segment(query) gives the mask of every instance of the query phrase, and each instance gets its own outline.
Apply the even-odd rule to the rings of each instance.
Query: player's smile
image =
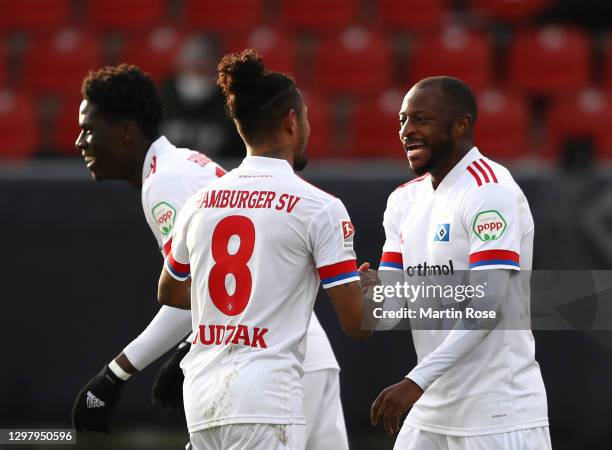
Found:
[[[95,156],[91,154],[86,154],[85,151],[82,151],[82,155],[86,164],[86,167],[91,170],[93,166],[95,163]]]

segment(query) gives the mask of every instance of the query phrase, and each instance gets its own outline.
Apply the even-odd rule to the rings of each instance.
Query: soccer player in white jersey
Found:
[[[411,167],[418,177],[396,189],[389,197],[384,218],[386,238],[379,270],[397,271],[404,282],[418,284],[433,272],[437,275],[464,270],[473,278],[484,277],[492,282],[485,290],[485,300],[499,309],[506,303],[519,302],[523,311],[529,311],[529,287],[518,273],[531,270],[534,226],[527,200],[507,169],[484,156],[472,143],[472,131],[477,115],[476,101],[470,89],[461,81],[450,77],[432,77],[420,81],[405,95],[400,112],[400,136]],[[398,432],[401,415],[412,406],[395,443],[396,450],[545,450],[551,448],[548,426],[546,394],[539,366],[534,357],[535,350],[533,335],[529,329],[416,330],[412,331],[418,362],[403,381],[384,389],[372,405],[371,416],[374,425],[380,423],[389,434]]]
[[[225,171],[201,153],[175,147],[163,136],[159,136],[158,127],[163,115],[161,102],[151,79],[135,66],[121,65],[117,67],[108,67],[90,74],[84,81],[82,92],[84,99],[80,108],[79,121],[82,130],[76,142],[95,180],[119,179],[127,181],[134,187],[142,190],[142,204],[145,217],[164,256],[169,252],[172,230],[176,217],[186,200],[198,190],[223,175]],[[191,312],[162,306],[150,325],[80,391],[73,409],[73,421],[79,431],[86,429],[108,431],[112,414],[121,393],[124,381],[161,356],[191,332]],[[339,368],[326,335],[313,313],[309,329],[303,381],[307,394],[306,410],[309,418],[309,448],[348,448],[347,439],[339,393]],[[154,388],[153,398],[165,411],[183,414],[182,389],[182,372],[177,365],[190,347],[181,344],[161,370]],[[327,412],[319,415],[320,409]]]
[[[224,92],[228,111],[247,147],[247,155],[242,164],[189,199],[179,214],[174,230],[171,252],[167,257],[159,282],[158,297],[161,304],[191,309],[195,334],[190,351],[181,364],[185,374],[184,394],[185,410],[193,449],[305,449],[305,424],[301,375],[306,342],[305,336],[320,281],[331,299],[344,330],[354,338],[366,338],[370,332],[361,329],[362,295],[352,242],[354,231],[347,212],[341,201],[304,181],[293,173],[306,165],[305,152],[310,132],[306,106],[292,79],[283,74],[266,70],[260,56],[251,49],[238,54],[226,55],[219,64],[217,82]],[[318,413],[326,416],[325,406]],[[337,448],[320,446],[316,449]]]

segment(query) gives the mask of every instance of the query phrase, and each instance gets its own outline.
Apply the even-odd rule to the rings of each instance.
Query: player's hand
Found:
[[[400,427],[399,423],[402,416],[423,394],[423,390],[409,378],[405,378],[404,380],[384,389],[375,400],[371,408],[371,422],[375,426],[380,423],[389,436],[398,432]]]
[[[119,378],[105,365],[103,369],[84,386],[79,393],[74,403],[71,414],[72,422],[75,429],[79,432],[86,430],[98,431],[110,433],[109,425],[111,418],[122,392],[125,382]]]
[[[185,418],[183,400],[183,390],[182,390],[184,378],[183,372],[179,365],[184,356],[188,353],[190,346],[188,343],[184,342],[177,347],[175,351],[165,363],[161,367],[152,388],[152,401],[154,406],[162,410],[163,415]]]
[[[359,268],[359,273],[361,285],[365,296],[369,288],[380,284],[380,280],[378,277],[377,271],[370,269],[370,262],[364,262]]]

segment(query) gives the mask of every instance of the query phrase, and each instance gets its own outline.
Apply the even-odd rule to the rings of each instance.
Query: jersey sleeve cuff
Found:
[[[360,279],[357,269],[356,260],[349,260],[317,268],[323,288],[329,288],[355,281],[359,281]]]
[[[190,264],[183,264],[176,261],[171,252],[166,258],[164,264],[167,271],[173,278],[179,281],[184,281],[188,279],[190,275]]]
[[[416,384],[424,391],[429,387],[431,383],[429,383],[421,376],[417,373],[417,368],[415,367],[409,374],[404,377],[407,378],[411,380]]]
[[[470,266],[470,270],[505,269],[520,270],[520,257],[518,253],[506,250],[484,250],[486,251],[481,251],[470,254],[469,260]]]
[[[398,252],[383,252],[380,262],[379,266],[379,270],[403,270],[403,263],[402,254]]]

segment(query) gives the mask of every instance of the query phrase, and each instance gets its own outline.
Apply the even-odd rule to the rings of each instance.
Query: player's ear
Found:
[[[455,125],[455,131],[458,137],[464,137],[469,135],[471,128],[473,119],[471,115],[468,114],[458,119]]]
[[[284,117],[284,126],[287,132],[292,135],[296,134],[298,130],[299,123],[297,115],[295,109],[290,109]]]
[[[120,135],[122,142],[126,144],[130,144],[134,142],[137,133],[139,129],[137,124],[130,120],[125,120],[120,123]]]

